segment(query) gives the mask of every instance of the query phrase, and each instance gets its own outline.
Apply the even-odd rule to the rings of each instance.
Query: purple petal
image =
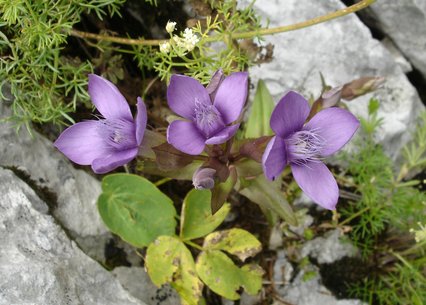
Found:
[[[139,148],[133,148],[126,150],[120,151],[116,151],[107,155],[103,157],[98,158],[93,161],[92,166],[93,171],[97,174],[103,174],[111,171],[118,167],[123,165],[127,163],[136,157]]]
[[[221,114],[225,124],[229,124],[237,120],[240,115],[245,102],[247,97],[248,89],[248,73],[244,72],[237,72],[230,75],[223,80],[218,89],[215,97],[214,104]]]
[[[234,124],[236,125],[229,126],[224,128],[213,136],[206,140],[205,143],[209,145],[212,144],[220,144],[224,143],[228,140],[235,134],[238,129],[240,125],[241,124]]]
[[[318,113],[305,125],[304,129],[314,131],[324,142],[324,147],[321,152],[322,156],[327,156],[332,154],[341,149],[352,137],[359,126],[359,122],[357,118],[348,111],[338,108],[330,108],[322,110]]]
[[[97,75],[93,74],[89,74],[88,92],[94,104],[99,112],[107,119],[122,119],[133,120],[129,105],[123,95],[119,91],[115,85],[107,80]]]
[[[268,179],[273,180],[282,172],[287,163],[286,156],[286,149],[284,140],[278,136],[276,136],[271,139],[266,148],[262,158],[262,162],[263,170],[265,175]]]
[[[291,163],[292,172],[295,180],[306,195],[312,199],[316,203],[328,210],[334,210],[338,200],[339,194],[339,190],[336,181],[326,165],[321,162],[309,162],[303,165],[298,165]]]
[[[296,131],[301,130],[309,114],[310,110],[309,104],[305,98],[296,92],[290,91],[284,95],[276,106],[271,116],[270,123],[271,128],[276,134],[285,139],[291,134]]]
[[[199,81],[190,77],[182,75],[172,75],[167,91],[167,98],[169,107],[177,114],[189,120],[193,120],[196,100],[204,104],[211,104],[210,98],[206,90]]]
[[[85,122],[80,122],[71,126],[62,132],[56,141],[54,142],[54,146],[58,148],[64,155],[72,161],[80,165],[87,165],[91,164],[93,160],[101,156],[110,152],[107,148],[103,138],[99,134],[99,121],[83,121]]]
[[[205,139],[198,130],[194,123],[180,120],[172,121],[167,130],[167,142],[173,146],[177,149],[185,153],[192,155],[197,155],[201,153],[204,149],[205,145]]]
[[[147,114],[146,107],[143,101],[140,97],[137,97],[137,112],[135,120],[136,130],[136,139],[137,145],[140,145],[144,136],[145,128],[146,130],[147,120]]]

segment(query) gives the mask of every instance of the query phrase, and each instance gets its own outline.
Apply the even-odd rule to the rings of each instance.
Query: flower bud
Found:
[[[342,91],[342,99],[351,100],[360,96],[366,94],[379,88],[385,81],[385,77],[363,77],[353,81],[344,85]]]
[[[160,43],[159,48],[160,46],[160,52],[164,53],[165,54],[169,53],[171,48],[170,43],[168,42],[163,42],[165,43]]]
[[[225,76],[222,69],[218,69],[213,75],[209,83],[206,88],[207,91],[212,101],[214,101],[214,100],[217,90],[222,82],[225,78]]]
[[[341,97],[342,91],[343,86],[339,86],[331,89],[323,93],[321,97],[322,99],[322,109],[323,109],[335,106],[339,101]]]
[[[194,187],[199,190],[204,189],[212,189],[214,186],[215,182],[214,177],[215,179],[216,170],[211,168],[203,168],[199,167],[194,173],[192,178]]]
[[[176,22],[173,22],[169,21],[166,26],[166,31],[171,34],[175,29],[176,25]]]

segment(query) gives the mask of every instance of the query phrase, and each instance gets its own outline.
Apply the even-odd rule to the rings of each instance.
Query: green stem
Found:
[[[367,207],[363,209],[352,215],[351,216],[340,223],[339,222],[339,226],[342,226],[348,223],[354,219],[355,218],[359,216],[370,209],[370,207]]]
[[[159,186],[165,183],[167,183],[167,182],[172,180],[172,178],[170,178],[166,177],[166,178],[161,179],[155,182],[154,185],[158,187]]]
[[[232,33],[228,36],[233,39],[246,39],[264,35],[270,35],[302,29],[308,27],[344,16],[356,12],[369,6],[377,0],[364,0],[358,3],[340,10],[321,16],[317,17],[301,22],[289,25],[272,28],[263,28],[258,30],[239,33]],[[170,39],[136,39],[119,37],[90,33],[71,29],[70,35],[85,39],[91,39],[103,41],[108,41],[121,44],[132,45],[157,46],[161,43],[168,42]],[[222,35],[217,35],[215,36],[211,36],[205,39],[205,41],[215,41],[223,39]]]
[[[205,250],[200,246],[199,245],[188,240],[187,240],[183,242],[201,251]]]

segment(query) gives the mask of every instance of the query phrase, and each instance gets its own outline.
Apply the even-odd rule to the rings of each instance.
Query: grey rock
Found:
[[[329,290],[321,284],[321,280],[318,275],[311,279],[306,281],[303,279],[304,271],[301,271],[296,277],[294,281],[289,285],[280,290],[281,298],[287,302],[291,304],[304,305],[315,305],[319,304],[336,305],[367,305],[359,300],[351,299],[347,299],[337,300]],[[276,305],[281,304],[277,302]]]
[[[272,43],[274,47],[274,57],[272,62],[250,68],[250,75],[254,84],[262,77],[276,102],[283,96],[284,92],[291,89],[300,92],[306,96],[319,96],[321,90],[320,71],[330,86],[337,86],[363,76],[382,76],[386,78],[386,82],[383,88],[371,94],[366,95],[347,104],[351,111],[360,116],[366,116],[368,101],[372,96],[376,96],[382,104],[378,115],[384,119],[378,133],[378,141],[384,144],[386,150],[392,157],[396,158],[401,148],[408,140],[410,136],[407,130],[412,130],[414,126],[414,120],[419,112],[424,109],[416,91],[390,53],[380,42],[372,38],[370,31],[355,15],[349,15],[335,20],[299,30],[265,37],[265,43]],[[331,12],[344,7],[343,3],[338,0],[325,1],[293,0],[282,1],[276,0],[259,0],[253,5],[259,14],[270,21],[269,26],[272,27],[299,22]],[[240,5],[247,5],[252,1],[244,0]]]
[[[67,236],[60,226],[56,224],[54,219],[40,211],[40,207],[48,208],[25,183],[8,170],[0,169],[0,241],[1,245],[0,254],[0,305],[20,305],[24,304],[45,305],[84,305],[142,305],[146,304],[128,294],[111,274],[83,253]]]
[[[274,264],[273,273],[274,287],[280,298],[290,304],[305,305],[315,305],[319,304],[336,305],[365,305],[361,301],[353,299],[337,300],[333,294],[325,287],[321,283],[321,278],[318,271],[318,267],[311,264],[302,267],[302,268],[293,279],[294,270],[290,262],[287,260],[285,251],[279,251],[277,254],[277,259]],[[306,279],[307,272],[314,275]],[[283,303],[277,302],[273,305],[278,305]]]
[[[275,263],[274,262],[273,272],[275,285],[288,285],[293,276],[294,270],[294,269],[292,265],[288,260],[286,256],[286,254],[284,250],[282,250],[277,252],[277,257]]]
[[[302,248],[301,255],[303,257],[309,256],[315,258],[321,264],[334,262],[346,256],[351,257],[357,255],[357,250],[355,246],[351,244],[348,239],[342,239],[342,235],[340,230],[336,229],[328,232],[322,237],[318,237],[312,240],[305,243]]]
[[[274,264],[273,273],[274,287],[280,298],[291,304],[304,305],[315,305],[319,304],[336,305],[364,305],[360,300],[337,300],[333,294],[321,283],[321,277],[317,266],[310,264],[299,266],[300,270],[296,274],[292,265],[288,260],[285,250],[277,251],[277,258]],[[304,244],[300,252],[300,259],[309,256],[316,259],[320,263],[330,263],[338,260],[345,256],[352,256],[357,253],[356,248],[349,243],[342,243],[339,231],[335,230],[329,232],[326,236],[317,238]],[[277,301],[276,305],[281,304]]]
[[[404,56],[398,48],[393,41],[388,38],[386,38],[380,41],[383,45],[390,53],[393,57],[395,61],[401,68],[403,72],[407,74],[408,73],[412,71],[413,69],[410,63]]]
[[[144,269],[140,267],[134,267],[130,268],[124,267],[117,267],[112,272],[117,278],[123,286],[130,294],[149,305],[177,305],[181,304],[179,296],[175,290],[170,287],[170,285],[164,285],[159,288],[152,283],[148,275]]]
[[[418,70],[426,77],[426,1],[422,0],[406,0],[402,1],[394,0],[389,0],[385,1],[378,1],[371,6],[376,21],[381,28],[394,42],[401,51]]]
[[[17,134],[10,123],[0,123],[0,166],[15,168],[24,173],[40,188],[45,188],[56,195],[56,199],[48,203],[51,207],[51,211],[55,217],[73,238],[83,247],[88,246],[87,251],[92,253],[93,257],[102,260],[105,240],[111,236],[101,219],[96,206],[96,202],[101,190],[100,181],[86,172],[74,168],[70,162],[54,147],[50,141],[35,131],[30,135],[27,130],[21,129]],[[0,101],[0,119],[9,116],[10,112],[6,105]],[[83,242],[86,237],[92,242]]]

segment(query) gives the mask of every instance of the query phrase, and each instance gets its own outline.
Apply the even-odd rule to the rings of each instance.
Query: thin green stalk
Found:
[[[305,28],[341,17],[358,11],[367,7],[377,1],[375,0],[364,0],[358,3],[340,10],[321,16],[317,17],[301,22],[289,25],[272,28],[263,28],[258,30],[239,33],[230,33],[229,37],[233,39],[244,39],[253,38],[259,36],[271,35]],[[157,46],[161,43],[167,42],[170,40],[160,39],[136,39],[119,37],[97,34],[80,31],[71,28],[70,35],[85,39],[91,39],[103,41],[108,41],[121,44],[133,45]],[[215,41],[223,39],[222,35],[214,35],[205,39],[204,41]]]
[[[352,215],[351,216],[340,223],[339,222],[339,226],[342,226],[348,223],[354,219],[355,218],[359,216],[370,209],[370,207],[367,207],[363,209]]]
[[[154,185],[158,187],[159,186],[165,183],[167,183],[167,182],[172,180],[172,179],[167,177],[162,179],[161,179],[155,182]]]
[[[268,28],[251,31],[243,33],[230,34],[233,39],[237,39],[252,38],[258,36],[270,35],[280,33],[292,31],[308,27],[325,22],[347,15],[356,12],[369,6],[377,0],[365,0],[358,3],[340,10],[302,22],[285,26],[282,26],[268,29]]]
[[[192,242],[188,240],[187,240],[183,242],[201,251],[205,250],[200,246],[199,245]]]

